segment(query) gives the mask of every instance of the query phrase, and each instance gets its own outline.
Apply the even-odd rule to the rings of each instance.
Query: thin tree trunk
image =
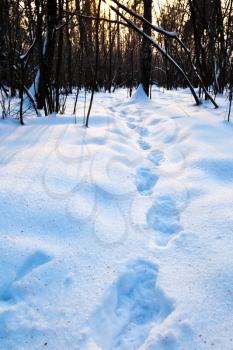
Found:
[[[88,127],[89,123],[89,119],[92,106],[93,103],[94,93],[97,88],[98,69],[99,57],[99,26],[100,20],[99,22],[100,14],[101,0],[99,0],[98,3],[98,8],[96,26],[96,54],[95,69],[94,80],[93,80],[91,96],[89,107],[86,119],[86,123],[85,126]]]
[[[150,85],[151,75],[151,71],[152,53],[151,44],[147,39],[146,37],[143,37],[142,40],[141,64],[141,82],[143,86],[145,93],[149,96]],[[152,0],[143,0],[144,8],[144,17],[147,21],[151,22],[152,20]],[[145,22],[143,22],[143,32],[147,35],[151,37],[151,27]]]

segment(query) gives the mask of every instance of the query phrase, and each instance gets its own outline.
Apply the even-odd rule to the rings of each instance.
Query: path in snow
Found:
[[[177,205],[173,193],[165,192],[156,197],[156,185],[159,180],[161,174],[167,176],[168,174],[164,174],[162,164],[167,162],[165,155],[167,148],[171,148],[174,144],[177,146],[179,139],[179,129],[174,117],[172,119],[158,118],[158,116],[151,118],[151,114],[142,109],[142,105],[145,104],[145,110],[149,103],[140,87],[133,97],[134,104],[137,106],[134,112],[134,117],[127,116],[124,110],[119,113],[119,117],[126,121],[127,128],[132,129],[131,136],[138,140],[138,144],[144,152],[142,162],[146,164],[137,168],[136,177],[136,186],[139,193],[144,196],[149,196],[155,199],[145,215],[148,228],[152,229],[154,233],[156,244],[163,246],[168,244],[169,240],[182,231],[182,226],[179,224],[182,204],[187,206],[188,196],[188,192],[184,188],[185,196],[182,202]],[[177,163],[170,161],[168,167],[170,172],[169,176],[177,176],[182,171],[185,160],[182,152],[176,151],[175,157],[178,158],[179,166],[177,170]],[[151,149],[155,138],[159,142],[156,149]],[[166,128],[166,123],[173,125],[171,126]],[[117,109],[111,108],[117,114]],[[149,123],[147,120],[147,112],[149,117]],[[183,136],[180,141],[184,141]],[[152,127],[156,126],[155,131]],[[150,162],[146,161],[147,158]]]
[[[74,125],[74,117],[56,117],[28,119],[24,128],[10,121],[0,121],[0,213],[0,350],[34,350],[46,348],[53,350],[114,350],[202,350],[217,349],[232,350],[232,284],[233,221],[232,216],[233,181],[232,172],[232,126],[222,123],[221,109],[215,112],[204,105],[198,108],[191,104],[192,98],[184,92],[163,93],[155,92],[154,102],[148,101],[139,89],[130,101],[125,98],[125,90],[119,91],[115,95],[97,94],[89,129],[80,126],[82,117],[78,116],[79,125]]]

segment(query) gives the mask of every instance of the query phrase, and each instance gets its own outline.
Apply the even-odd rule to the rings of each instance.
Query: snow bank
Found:
[[[143,88],[142,84],[140,84],[132,96],[130,100],[130,103],[148,103],[150,101]]]

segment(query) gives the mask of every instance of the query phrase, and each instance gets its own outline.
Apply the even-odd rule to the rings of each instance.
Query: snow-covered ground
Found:
[[[0,120],[0,350],[35,350],[40,349],[63,350],[200,350],[233,350],[233,136],[233,124],[224,122],[224,100],[219,98],[220,108],[215,111],[208,103],[197,108],[188,92],[153,92],[153,102],[146,100],[140,88],[131,100],[126,98],[126,91],[121,90],[112,95],[100,93],[96,95],[89,129],[82,128],[81,101],[76,126],[72,116],[27,119],[24,127],[11,120]]]

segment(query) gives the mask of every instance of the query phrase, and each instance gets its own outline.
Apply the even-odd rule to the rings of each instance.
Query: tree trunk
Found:
[[[145,93],[149,96],[150,87],[151,75],[152,52],[151,44],[144,36],[142,39],[141,66],[141,82],[143,86]],[[152,0],[143,0],[144,8],[144,18],[150,22],[152,21]],[[143,25],[143,30],[146,35],[151,36],[151,28],[148,24],[144,22]]]

